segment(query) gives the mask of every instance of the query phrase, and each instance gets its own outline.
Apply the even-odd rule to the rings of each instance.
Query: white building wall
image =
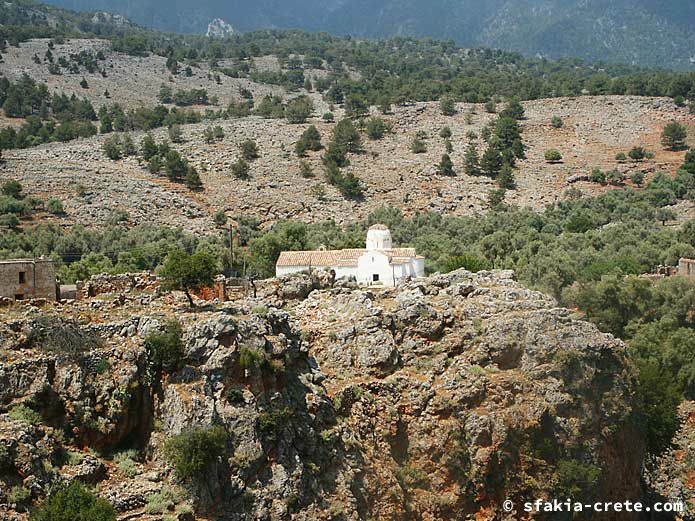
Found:
[[[279,277],[293,273],[296,273],[304,271],[309,271],[309,266],[282,266],[276,265],[276,277]]]
[[[313,265],[310,270],[315,270],[322,269],[335,272],[335,278],[337,279],[345,277],[357,277],[357,267],[333,266],[317,266]],[[282,266],[276,265],[276,277],[280,277],[289,274],[301,272],[308,272],[311,268],[307,265],[301,266]]]
[[[394,286],[398,279],[398,273],[394,273],[397,267],[393,267],[389,262],[389,258],[385,254],[375,251],[368,251],[359,257],[357,271],[357,282],[361,284],[374,284],[374,275],[378,275],[378,280],[377,284],[381,284],[385,286]],[[394,275],[396,279],[394,282]]]

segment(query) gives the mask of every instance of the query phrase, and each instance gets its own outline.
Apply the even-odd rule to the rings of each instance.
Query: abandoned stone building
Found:
[[[678,274],[689,277],[695,277],[695,259],[681,258],[679,262],[678,269]]]
[[[0,297],[5,297],[15,300],[20,300],[40,298],[51,300],[59,299],[54,261],[44,258],[36,259],[20,259],[0,261]]]

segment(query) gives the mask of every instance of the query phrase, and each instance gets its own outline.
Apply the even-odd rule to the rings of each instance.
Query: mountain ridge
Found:
[[[105,10],[121,14],[140,24],[168,31],[203,34],[213,18],[223,18],[240,31],[270,28],[296,28],[369,38],[377,38],[397,35],[454,39],[459,45],[493,47],[552,58],[573,56],[595,61],[601,60],[650,66],[695,67],[695,6],[685,1],[667,2],[648,0],[609,2],[605,0],[495,0],[482,4],[473,0],[435,0],[426,4],[421,0],[292,0],[285,2],[262,0],[251,5],[236,1],[205,0],[193,6],[182,0],[175,0],[165,5],[159,0],[136,2],[128,0],[49,0],[50,4],[76,10]]]

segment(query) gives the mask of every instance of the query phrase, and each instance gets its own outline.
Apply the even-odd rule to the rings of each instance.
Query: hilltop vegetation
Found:
[[[465,49],[451,41],[422,40],[400,37],[374,41],[299,31],[258,31],[220,39],[163,33],[113,21],[95,22],[88,15],[53,9],[25,0],[5,3],[0,9],[0,22],[7,19],[0,35],[12,46],[32,38],[102,37],[111,40],[113,49],[137,56],[153,53],[167,58],[167,65],[173,74],[183,72],[181,65],[207,62],[220,74],[251,78],[259,82],[279,84],[292,91],[307,86],[305,71],[309,69],[323,69],[328,73],[310,86],[335,104],[346,103],[361,107],[365,103],[386,106],[390,103],[436,100],[447,94],[460,101],[483,102],[495,97],[518,96],[521,100],[583,94],[622,94],[695,98],[694,75],[645,70],[641,67],[594,65],[587,64],[576,58],[567,58],[556,61],[524,57],[518,53],[484,49]],[[253,71],[248,59],[268,55],[277,56],[284,67],[281,72]],[[350,71],[359,72],[357,78]]]

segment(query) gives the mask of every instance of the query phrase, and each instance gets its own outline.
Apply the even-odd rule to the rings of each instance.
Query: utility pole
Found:
[[[232,264],[233,267],[235,264],[234,241],[234,237],[233,226],[230,222],[229,228],[230,242],[230,249]]]

